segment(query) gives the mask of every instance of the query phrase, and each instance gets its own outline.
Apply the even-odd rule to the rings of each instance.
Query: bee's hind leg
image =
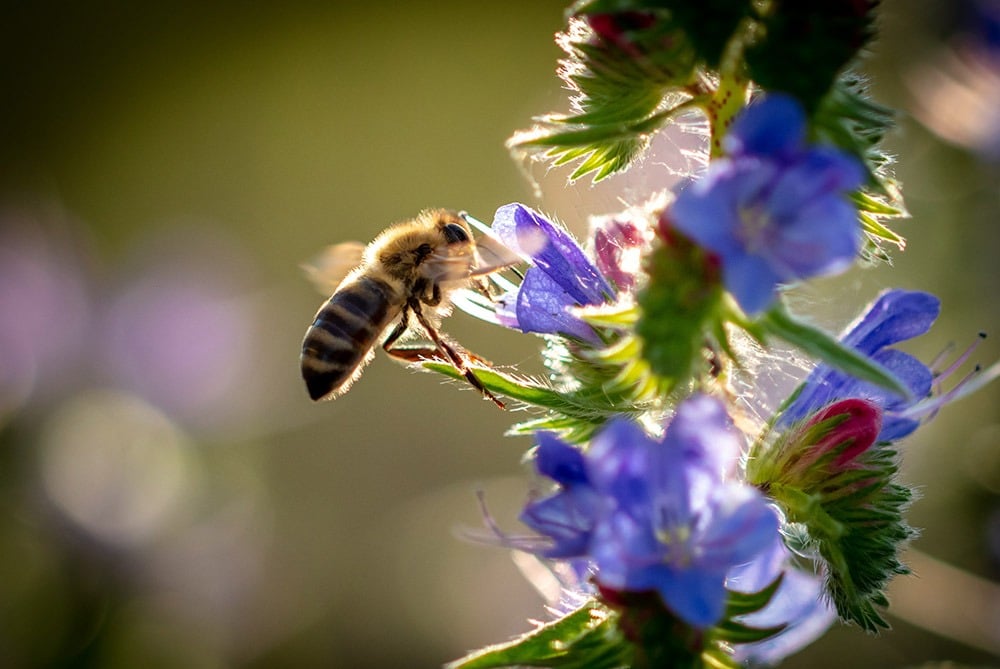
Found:
[[[451,345],[445,340],[423,314],[418,302],[414,301],[404,311],[402,319],[383,344],[383,348],[388,355],[408,363],[417,363],[429,359],[450,363],[463,375],[467,382],[478,390],[499,408],[504,410],[505,406],[492,392],[487,389],[466,364],[466,359]],[[411,308],[421,326],[434,343],[436,347],[405,347],[393,348],[392,345],[407,329],[408,312]]]

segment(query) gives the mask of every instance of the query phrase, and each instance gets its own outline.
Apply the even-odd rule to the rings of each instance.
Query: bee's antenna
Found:
[[[472,227],[484,234],[493,236],[492,229],[486,224],[472,216],[466,211],[463,210],[458,212],[458,216],[468,223]]]
[[[493,239],[502,244],[497,238],[491,227],[474,217],[466,211],[464,210],[458,212],[458,216],[474,228],[484,235]],[[500,281],[506,281],[501,278],[497,279],[493,277],[489,277],[499,286],[505,290],[513,290],[517,287],[507,282],[508,285],[503,285]],[[523,281],[524,275],[520,270],[514,267],[506,268],[515,274],[519,279]]]

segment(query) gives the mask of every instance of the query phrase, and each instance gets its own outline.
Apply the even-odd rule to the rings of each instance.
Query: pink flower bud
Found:
[[[875,403],[859,398],[850,398],[833,403],[814,414],[804,426],[808,434],[814,428],[818,427],[819,440],[811,446],[817,458],[819,458],[835,449],[841,449],[832,462],[832,468],[837,470],[845,468],[848,464],[874,444],[881,429],[882,421],[882,411]],[[824,423],[829,426],[824,428]]]
[[[630,292],[634,287],[639,266],[639,252],[645,244],[645,237],[642,229],[631,220],[610,218],[601,222],[594,230],[594,253],[597,266],[603,275],[612,281],[621,292]]]
[[[631,38],[634,33],[647,29],[655,23],[655,18],[651,13],[638,11],[626,11],[624,12],[593,14],[586,16],[586,20],[597,36],[607,42],[614,45],[633,56],[639,56],[639,52]]]

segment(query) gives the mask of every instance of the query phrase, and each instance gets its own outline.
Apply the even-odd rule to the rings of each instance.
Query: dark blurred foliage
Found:
[[[0,30],[0,341],[0,667],[431,667],[527,628],[527,618],[545,618],[544,606],[505,552],[460,541],[454,528],[481,524],[473,492],[481,486],[500,521],[510,527],[527,486],[519,460],[527,441],[501,437],[514,419],[460,386],[408,371],[379,355],[350,394],[332,404],[311,405],[299,383],[297,359],[301,337],[320,301],[298,268],[328,242],[370,238],[386,225],[432,205],[465,208],[487,221],[497,206],[517,199],[539,205],[582,233],[587,213],[606,213],[668,181],[658,161],[683,143],[674,137],[637,169],[594,187],[561,188],[562,174],[541,175],[541,202],[502,144],[535,113],[566,107],[555,73],[563,2],[512,3],[6,3]],[[940,65],[968,25],[951,2],[885,1],[869,71],[878,100],[905,110],[891,144],[913,218],[899,227],[911,242],[894,265],[829,281],[801,297],[832,326],[844,323],[883,285],[937,291],[945,304],[941,323],[914,350],[929,359],[952,340],[962,349],[982,329],[995,335],[975,355],[986,364],[1000,357],[996,262],[1000,247],[997,164],[981,144],[961,144],[921,112],[932,98],[919,83],[927,68],[962,76]],[[984,664],[998,659],[949,637],[974,628],[997,649],[996,620],[931,619],[932,610],[969,612],[971,595],[996,593],[964,578],[1000,579],[1000,393],[993,387],[948,409],[905,444],[904,473],[924,491],[911,520],[925,530],[915,547],[963,570],[952,577],[926,562],[920,579],[899,579],[895,598],[907,619],[879,639],[838,627],[786,667],[901,667],[944,658]],[[446,332],[484,357],[537,372],[534,340],[456,315],[445,323]],[[964,97],[949,125],[991,127]]]

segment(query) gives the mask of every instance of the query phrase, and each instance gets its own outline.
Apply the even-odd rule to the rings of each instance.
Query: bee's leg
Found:
[[[385,352],[391,354],[392,345],[405,333],[408,328],[409,314],[409,306],[405,305],[402,310],[401,316],[400,320],[391,332],[383,342],[382,347]]]
[[[420,301],[429,306],[434,307],[438,306],[441,303],[442,297],[440,286],[437,282],[433,282],[428,285],[429,290],[429,294],[426,293],[422,295]]]
[[[474,277],[469,281],[469,286],[474,290],[491,301],[495,301],[498,295],[493,286],[486,280],[480,277]]]
[[[405,346],[388,349],[384,349],[387,354],[396,359],[409,364],[417,364],[427,361],[433,361],[445,363],[453,365],[452,360],[436,348],[424,346]]]
[[[436,329],[424,315],[418,302],[414,300],[409,305],[420,324],[434,343],[436,348],[419,349],[415,348],[386,349],[387,353],[399,359],[409,362],[417,362],[423,359],[436,359],[448,361],[463,375],[466,380],[499,408],[504,410],[505,406],[494,394],[490,392],[467,366],[465,358],[441,336]]]
[[[425,360],[435,360],[450,364],[454,364],[451,359],[442,353],[439,349],[423,346],[408,346],[398,347],[394,346],[399,339],[409,328],[409,319],[410,305],[408,304],[403,308],[401,319],[382,343],[383,350],[392,357],[407,363],[415,364]]]
[[[441,362],[449,364],[456,368],[469,383],[497,405],[501,409],[505,408],[505,404],[492,394],[466,365],[465,361],[457,351],[446,342],[437,337],[440,343],[440,347],[402,347],[385,349],[386,353],[396,359],[411,364],[418,364],[428,360]],[[478,361],[482,359],[470,354],[470,358]]]

